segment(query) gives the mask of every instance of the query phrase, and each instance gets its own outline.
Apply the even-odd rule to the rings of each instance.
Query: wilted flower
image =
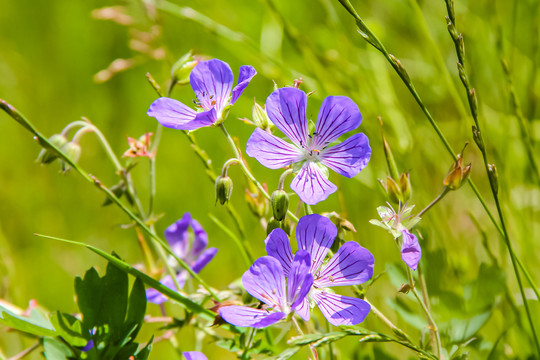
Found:
[[[198,63],[190,74],[190,83],[197,97],[197,111],[174,99],[163,97],[156,100],[151,104],[147,114],[157,119],[160,124],[166,127],[182,130],[192,130],[222,122],[227,108],[233,105],[256,74],[255,69],[251,66],[240,66],[238,84],[232,89],[233,74],[228,64],[218,59],[213,59]]]
[[[327,218],[317,214],[313,214],[302,217],[299,222],[296,231],[299,252],[306,251],[310,254],[311,259],[310,272],[313,276],[313,284],[308,295],[296,309],[298,315],[307,321],[310,317],[310,308],[309,299],[315,302],[327,320],[333,325],[355,325],[361,323],[370,311],[370,305],[362,299],[339,295],[332,292],[328,287],[362,284],[373,276],[374,258],[369,251],[352,240],[343,244],[327,263],[323,265],[326,256],[337,234],[337,227]],[[293,265],[292,261],[293,257],[291,247],[287,236],[283,230],[275,228],[265,241],[267,253],[278,260],[284,269],[285,276],[289,276]]]
[[[266,110],[272,123],[291,140],[291,144],[258,128],[253,133],[248,141],[246,151],[249,156],[254,157],[263,165],[272,169],[278,169],[293,164],[298,165],[297,174],[291,182],[291,187],[305,203],[312,205],[326,199],[329,195],[337,190],[336,186],[328,180],[327,167],[346,177],[354,177],[366,166],[369,161],[371,153],[367,137],[361,133],[355,134],[343,142],[333,146],[329,146],[346,132],[356,129],[360,125],[362,117],[355,103],[346,96],[329,96],[323,102],[313,134],[309,134],[306,113],[307,95],[302,91],[295,88],[281,88],[274,91],[268,98],[266,102]]]
[[[186,212],[182,218],[168,227],[165,231],[165,237],[171,249],[176,256],[186,262],[192,269],[196,273],[200,272],[212,259],[217,252],[217,248],[211,248],[205,249],[208,243],[208,239],[207,234],[199,223],[199,222],[192,218],[190,214]],[[169,263],[172,267],[177,268],[176,277],[179,286],[182,287],[190,274],[184,269],[178,269],[178,262],[171,256],[169,259]],[[155,289],[150,288],[146,290],[147,301],[158,305],[164,302],[168,299]],[[160,282],[164,285],[178,292],[171,276],[167,274]],[[191,226],[192,233],[188,230]]]
[[[227,322],[236,326],[262,328],[272,325],[298,309],[304,300],[314,281],[309,270],[310,262],[310,254],[306,251],[299,251],[291,262],[288,272],[288,282],[284,274],[284,270],[278,260],[270,256],[265,256],[258,259],[242,277],[242,283],[247,292],[262,302],[266,305],[261,309],[235,305],[220,307],[219,314]]]
[[[150,145],[150,137],[154,134],[150,133],[144,133],[139,139],[135,139],[130,137],[127,138],[129,146],[129,150],[125,151],[122,157],[151,157],[154,155],[150,152],[147,151]]]

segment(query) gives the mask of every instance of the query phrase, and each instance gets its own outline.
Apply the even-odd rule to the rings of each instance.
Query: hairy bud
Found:
[[[218,202],[222,205],[229,201],[232,193],[233,187],[233,182],[231,178],[225,175],[226,176],[217,176],[215,183],[215,191],[216,203]]]
[[[74,163],[77,163],[80,157],[81,153],[81,149],[80,145],[76,142],[71,141],[66,143],[62,146],[60,150]],[[69,171],[71,167],[67,162],[63,161],[62,162],[62,171],[65,172]]]
[[[58,158],[58,154],[50,148],[45,148],[41,150],[38,156],[37,161],[43,164],[48,164]],[[55,134],[48,139],[49,142],[59,149],[68,142],[67,138],[61,134]]]
[[[272,208],[274,217],[276,220],[281,221],[285,218],[288,209],[289,199],[287,193],[283,190],[276,190],[272,193],[271,200]]]

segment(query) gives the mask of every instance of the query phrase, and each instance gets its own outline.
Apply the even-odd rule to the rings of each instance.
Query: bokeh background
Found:
[[[128,148],[126,136],[137,137],[156,128],[155,120],[146,116],[147,107],[157,97],[144,75],[148,72],[165,88],[172,64],[187,51],[228,61],[236,76],[239,66],[251,63],[259,72],[230,113],[226,126],[243,146],[254,128],[236,119],[251,116],[253,97],[262,104],[275,85],[286,86],[301,76],[304,91],[314,91],[308,103],[308,115],[315,119],[322,100],[329,95],[348,95],[358,104],[364,119],[359,131],[368,134],[373,152],[370,165],[353,180],[330,175],[341,191],[313,208],[317,212],[339,211],[358,231],[347,235],[376,255],[375,272],[384,274],[368,291],[368,297],[399,326],[420,340],[426,324],[415,302],[396,291],[404,280],[400,258],[389,234],[369,224],[387,198],[377,179],[387,175],[377,116],[382,116],[386,135],[401,171],[410,171],[414,203],[419,211],[438,195],[452,161],[412,97],[385,59],[365,42],[357,32],[353,20],[337,1],[232,0],[226,1],[66,1],[0,0],[0,96],[18,108],[46,135],[57,133],[68,123],[85,115],[104,132],[118,156]],[[104,196],[75,173],[61,174],[57,163],[42,167],[35,162],[40,147],[19,124],[1,112],[0,116],[0,297],[24,308],[32,298],[45,308],[75,313],[73,281],[93,265],[104,271],[105,263],[87,250],[33,236],[34,232],[81,241],[118,254],[134,264],[142,261],[134,230],[123,228],[129,219],[115,206],[102,207]],[[478,95],[481,120],[490,160],[498,166],[501,201],[515,251],[539,283],[540,189],[527,157],[510,96],[510,87],[501,65],[501,56],[509,63],[512,80],[532,141],[540,139],[539,78],[539,2],[531,0],[495,1],[456,0],[457,28],[465,34],[467,70]],[[420,225],[423,262],[434,311],[446,344],[460,345],[474,337],[467,349],[473,358],[526,358],[534,353],[526,318],[517,317],[509,303],[524,313],[507,250],[470,188],[465,185],[427,213]],[[455,50],[446,29],[444,0],[351,1],[390,52],[402,61],[422,98],[457,152],[469,141],[464,160],[472,163],[472,175],[491,209],[495,211],[481,157],[472,140],[470,116],[465,94],[457,75]],[[219,254],[201,274],[214,288],[225,288],[245,271],[232,240],[209,219],[210,213],[234,228],[224,208],[214,205],[214,188],[183,133],[165,128],[157,159],[157,213],[164,215],[156,225],[159,233],[188,210],[204,226]],[[245,180],[237,168],[229,172],[236,184],[231,201],[244,220],[255,255],[263,256],[265,232],[244,202]],[[358,344],[354,338],[337,343],[344,359],[400,359],[414,356],[396,345]],[[80,165],[112,187],[118,178],[93,135],[83,137]],[[232,154],[217,129],[204,129],[195,133],[217,170]],[[8,357],[33,344],[31,340],[0,329],[0,349]],[[148,163],[142,160],[133,172],[139,193],[146,205],[148,192]],[[267,170],[249,158],[253,173],[272,190],[277,184],[280,172]],[[167,341],[156,343],[151,359],[176,358],[174,351]],[[203,342],[208,358],[235,358],[217,346]],[[175,88],[172,96],[187,103],[194,97],[189,86]],[[193,334],[183,329],[178,335],[182,350],[192,350]],[[377,331],[390,331],[371,314],[363,325]],[[540,306],[531,300],[532,316],[539,328]],[[157,327],[148,325],[140,336],[143,343]],[[115,74],[110,65],[115,59],[126,59],[113,65],[127,68]],[[159,313],[157,307],[150,306],[150,313]]]

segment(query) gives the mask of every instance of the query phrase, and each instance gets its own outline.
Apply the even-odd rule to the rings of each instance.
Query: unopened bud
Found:
[[[411,196],[412,190],[410,182],[410,179],[409,172],[405,172],[400,175],[399,182],[400,189],[402,194],[402,198],[403,202],[405,202],[409,200]]]
[[[286,234],[290,236],[291,234],[292,229],[291,222],[288,218],[286,218],[282,221],[281,222],[281,228]]]
[[[53,150],[48,148],[43,148],[38,156],[37,161],[43,164],[48,164],[55,160],[58,156],[57,152]],[[67,138],[61,134],[55,134],[48,139],[49,142],[57,148],[60,149],[68,142]]]
[[[266,229],[267,235],[268,235],[275,229],[280,228],[280,224],[281,222],[273,218],[272,218],[268,221]]]
[[[477,145],[482,152],[484,151],[484,147],[483,140],[480,130],[475,126],[474,125],[472,126],[473,138],[474,140]]]
[[[264,130],[270,129],[273,125],[267,114],[266,110],[260,105],[256,102],[255,101],[252,112],[253,122],[256,126]]]
[[[397,183],[389,176],[387,177],[386,186],[386,190],[390,200],[396,203],[403,202],[403,196],[399,187]]]
[[[176,82],[183,85],[189,83],[189,77],[192,70],[199,62],[198,60],[194,60],[191,51],[180,58],[172,67],[171,71],[171,75]]]
[[[226,176],[217,176],[215,183],[215,191],[216,201],[223,205],[228,202],[231,196],[233,188],[233,182],[231,178],[225,175]]]
[[[450,169],[443,183],[449,190],[456,190],[461,187],[468,178],[470,174],[471,166],[470,162],[465,168],[463,165],[463,153],[468,143],[466,143],[461,153],[457,155],[457,159]]]
[[[274,217],[276,220],[281,221],[285,218],[288,209],[289,199],[287,193],[283,190],[276,190],[272,193],[271,200],[272,208]]]
[[[402,78],[408,83],[410,83],[410,78],[406,70],[401,63],[400,60],[391,54],[389,54],[390,59],[391,59],[395,69],[396,69]]]
[[[498,191],[498,173],[495,164],[489,164],[488,166],[489,174],[489,178],[492,188],[497,195]]]
[[[81,149],[80,145],[76,142],[71,141],[66,143],[62,146],[60,150],[74,163],[77,163],[80,157],[81,153]],[[62,162],[62,170],[63,172],[67,172],[71,167],[67,162],[63,161]]]

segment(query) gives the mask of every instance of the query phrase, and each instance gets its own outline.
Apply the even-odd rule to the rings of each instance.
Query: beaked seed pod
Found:
[[[403,202],[407,202],[410,198],[412,193],[412,190],[410,180],[409,172],[405,172],[400,175],[399,182],[399,184],[403,199],[402,197]]]
[[[266,110],[260,105],[256,102],[255,101],[252,112],[253,122],[255,125],[265,131],[270,129],[273,125],[267,114]]]
[[[225,175],[226,176],[217,176],[215,183],[215,193],[216,201],[223,205],[228,202],[231,196],[233,188],[233,182],[231,178]]]
[[[276,190],[272,193],[271,200],[272,208],[274,217],[276,220],[281,221],[285,218],[288,209],[289,199],[287,193],[283,190]]]
[[[43,148],[39,154],[37,161],[43,164],[48,164],[55,160],[59,156],[56,152],[51,149],[47,148]],[[48,140],[49,142],[59,149],[68,142],[67,138],[61,134],[56,134],[51,136]]]

